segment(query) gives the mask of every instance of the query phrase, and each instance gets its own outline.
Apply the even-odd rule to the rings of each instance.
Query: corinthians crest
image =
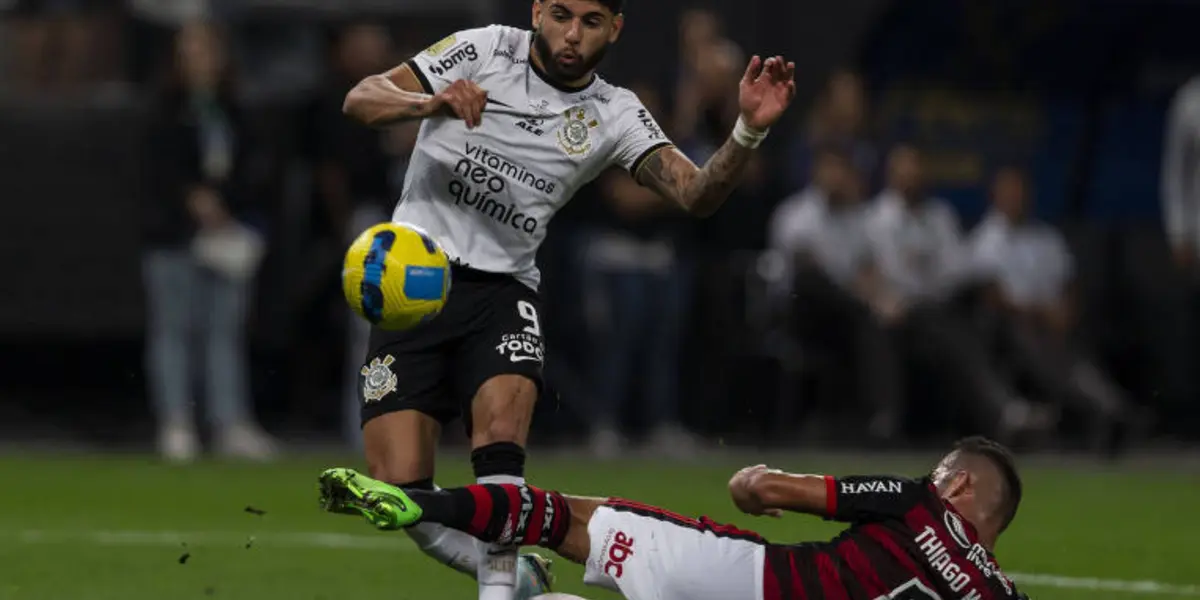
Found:
[[[596,128],[599,124],[596,119],[588,119],[585,110],[581,107],[577,108],[573,107],[563,112],[566,119],[565,123],[557,130],[557,137],[560,145],[569,156],[583,156],[590,152],[592,145],[590,130]]]
[[[398,378],[389,367],[396,361],[392,355],[387,355],[382,358],[377,357],[372,359],[369,365],[363,366],[360,372],[363,377],[363,394],[365,403],[377,402],[390,393],[396,390]]]

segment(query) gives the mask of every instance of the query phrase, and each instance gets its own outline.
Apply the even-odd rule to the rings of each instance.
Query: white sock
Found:
[[[480,549],[475,538],[463,532],[451,529],[436,523],[421,523],[405,530],[424,553],[459,572],[476,578],[480,563]]]
[[[515,595],[518,552],[519,546],[503,546],[477,541],[479,559],[477,573],[477,579],[479,586],[479,600],[513,600]],[[521,485],[525,483],[524,477],[502,475],[494,475],[476,479],[478,484],[508,484]]]
[[[410,537],[425,554],[465,575],[476,578],[480,563],[481,550],[477,539],[464,532],[452,529],[436,523],[421,523],[405,530]],[[434,485],[435,490],[441,489]]]

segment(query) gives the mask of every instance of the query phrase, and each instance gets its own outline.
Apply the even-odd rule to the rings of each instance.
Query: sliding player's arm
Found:
[[[902,517],[925,494],[930,493],[929,482],[886,476],[854,476],[838,478],[826,475],[797,475],[759,465],[740,470],[729,483],[731,494],[738,508],[749,514],[778,516],[782,510],[815,515],[834,520],[854,522]]]
[[[676,148],[661,148],[641,161],[634,172],[637,181],[679,204],[690,213],[701,217],[711,215],[721,206],[738,183],[756,147],[790,104],[795,94],[794,65],[777,56],[763,61],[756,55],[751,61],[740,84],[739,101],[741,112],[738,125],[730,137],[703,167],[698,167]]]
[[[343,107],[345,114],[369,126],[380,127],[399,122],[422,119],[434,116],[456,117],[465,121],[468,127],[478,126],[488,95],[472,81],[485,59],[490,55],[497,33],[489,27],[458,32],[436,43],[399,66],[384,73],[366,77],[347,94]]]

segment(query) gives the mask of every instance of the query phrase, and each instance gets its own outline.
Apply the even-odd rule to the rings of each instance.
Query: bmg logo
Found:
[[[444,74],[455,67],[464,62],[472,62],[478,60],[479,56],[476,47],[473,43],[468,43],[453,49],[445,56],[431,65],[430,70],[439,76]]]

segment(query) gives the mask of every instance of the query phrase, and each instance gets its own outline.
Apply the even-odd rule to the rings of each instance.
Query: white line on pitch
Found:
[[[104,546],[237,546],[252,541],[256,545],[297,548],[319,548],[353,550],[373,550],[386,549],[404,552],[417,550],[406,536],[396,533],[381,533],[374,535],[321,532],[265,532],[254,534],[246,532],[220,531],[123,530],[23,530],[19,531],[0,531],[0,540],[11,539],[27,544],[69,544],[80,543]],[[1022,573],[1010,573],[1014,580],[1026,587],[1120,592],[1132,594],[1200,597],[1200,586],[1172,584],[1154,581],[1119,580]]]
[[[387,549],[409,551],[417,549],[406,536],[398,533],[371,535],[318,532],[265,532],[259,533],[224,531],[198,531],[194,532],[163,530],[144,531],[132,530],[91,530],[73,531],[51,530],[25,530],[14,532],[0,532],[0,538],[14,538],[21,543],[32,544],[62,544],[81,543],[106,546],[205,546],[240,545],[251,541],[257,545],[302,548],[360,549],[364,550]]]
[[[1057,576],[1059,575],[1012,573],[1009,575],[1018,583],[1025,586],[1120,592],[1138,594],[1187,596],[1200,596],[1200,585],[1178,585],[1146,580],[1139,581]]]

